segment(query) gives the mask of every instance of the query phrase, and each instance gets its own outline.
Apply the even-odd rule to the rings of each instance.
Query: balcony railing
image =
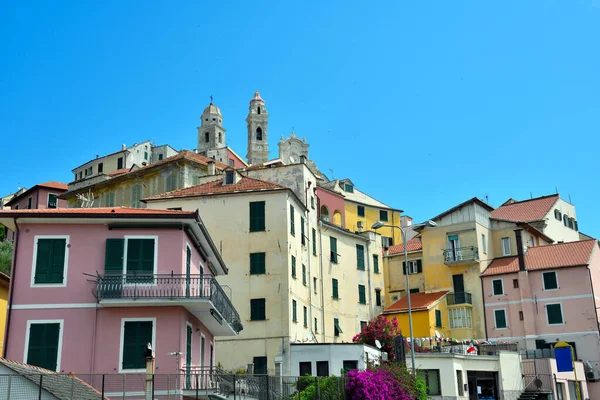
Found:
[[[449,293],[446,295],[447,301],[447,305],[471,304],[472,304],[472,300],[471,293],[465,292],[457,292],[455,293]]]
[[[479,260],[478,248],[473,246],[469,246],[465,247],[448,249],[443,250],[445,263],[447,265],[453,265],[467,263]]]
[[[143,299],[188,300],[198,300],[202,299],[211,301],[214,307],[228,324],[237,332],[241,331],[243,327],[238,313],[218,282],[212,276],[196,275],[151,274],[145,275],[109,275],[97,276],[96,295],[99,300],[130,299],[134,300]]]

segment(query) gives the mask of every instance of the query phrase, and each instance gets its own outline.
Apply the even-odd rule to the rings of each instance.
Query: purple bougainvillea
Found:
[[[411,400],[415,397],[408,394],[405,388],[403,388],[391,372],[383,369],[369,369],[364,371],[353,370],[348,372],[346,388],[350,396],[350,400]]]

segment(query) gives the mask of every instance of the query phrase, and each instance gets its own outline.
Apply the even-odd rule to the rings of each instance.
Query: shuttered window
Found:
[[[31,323],[29,329],[29,337],[27,357],[26,363],[35,366],[53,371],[57,371],[57,365],[60,330],[60,323]]]
[[[357,265],[357,269],[361,270],[365,270],[364,248],[364,246],[357,244],[356,247]]]
[[[290,233],[293,235],[295,235],[295,217],[294,208],[291,204],[290,207]]]
[[[301,243],[302,245],[306,245],[305,228],[305,222],[304,217],[301,217]]]
[[[66,245],[66,239],[62,238],[49,238],[47,239],[37,239],[36,267],[35,269],[34,284],[40,284],[57,283],[62,284],[64,280],[65,259]]]
[[[336,337],[340,335],[340,333],[344,333],[343,332],[341,328],[339,323],[339,319],[338,318],[334,318],[334,336],[336,336]]]
[[[139,208],[140,206],[140,201],[142,197],[142,185],[138,184],[136,184],[132,186],[131,202],[131,206],[135,208]]]
[[[502,295],[504,294],[503,281],[502,279],[496,279],[492,281],[493,289],[493,295],[496,296]]]
[[[554,271],[550,271],[552,272],[545,272],[542,274],[543,278],[543,286],[544,290],[551,290],[558,289],[557,273]]]
[[[330,237],[330,261],[334,263],[338,263],[337,244],[337,239],[333,237]]]
[[[375,293],[376,306],[382,306],[381,295],[381,290],[376,288]]]
[[[365,286],[363,285],[358,285],[359,299],[359,303],[362,304],[366,304],[366,293]]]
[[[291,258],[292,278],[296,278],[296,257],[292,255]]]
[[[436,327],[442,327],[442,320],[441,311],[439,310],[435,310],[435,315]]]
[[[105,275],[123,275],[123,268],[124,246],[125,239],[119,238],[106,238],[105,259]]]
[[[250,275],[264,274],[266,273],[265,258],[266,254],[264,253],[250,253]]]
[[[303,323],[304,327],[308,327],[308,319],[307,308],[305,305],[303,308]]]
[[[48,194],[48,201],[47,206],[50,210],[51,209],[57,208],[57,195],[55,194]]]
[[[303,263],[302,266],[302,282],[305,287],[307,284],[307,272],[306,267]]]
[[[250,232],[265,231],[265,204],[264,200],[259,202],[250,202]]]
[[[338,284],[338,280],[336,279],[332,279],[332,295],[333,299],[339,299]]]
[[[555,303],[557,304],[547,304],[546,307],[547,318],[548,324],[552,325],[553,324],[561,324],[565,321],[563,321],[562,308],[560,303]]]
[[[293,322],[297,322],[297,304],[296,300],[292,300],[292,320]]]
[[[374,273],[378,274],[380,273],[379,268],[379,259],[378,255],[373,255],[373,269]]]
[[[265,320],[266,318],[266,307],[265,300],[264,298],[262,299],[251,299],[250,303],[251,309],[251,315],[250,319],[254,321],[257,320]]]
[[[506,314],[505,310],[504,309],[500,309],[498,310],[494,310],[495,323],[495,327],[498,329],[503,329],[507,327]]]
[[[122,352],[123,356],[122,365],[122,369],[144,369],[146,365],[146,359],[145,354],[148,342],[152,344],[153,321],[124,321],[123,346]]]
[[[127,254],[126,269],[127,275],[144,276],[153,275],[154,271],[154,263],[155,239],[127,239]]]
[[[166,179],[166,191],[172,191],[177,189],[177,176],[175,173],[171,173]]]
[[[312,232],[312,251],[314,255],[317,255],[317,248],[316,235],[316,231],[313,227]]]

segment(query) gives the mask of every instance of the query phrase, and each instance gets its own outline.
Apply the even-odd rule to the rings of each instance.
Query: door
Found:
[[[464,279],[463,274],[459,274],[455,275],[452,275],[453,283],[453,287],[455,299],[455,304],[464,304],[466,300],[465,297],[464,283]]]
[[[186,298],[190,298],[191,268],[191,251],[190,247],[186,247],[186,284],[185,282],[186,289]]]
[[[207,377],[208,375],[204,369],[205,365],[205,348],[206,340],[204,336],[201,336],[201,340],[200,359],[200,364],[202,388],[205,388],[207,383]]]
[[[459,261],[460,259],[460,248],[459,239],[458,235],[451,235],[453,236],[448,236],[448,250],[446,258],[447,258],[447,261]]]
[[[189,325],[187,325],[186,338],[186,387],[188,390],[191,389],[191,374],[192,352],[192,327]]]

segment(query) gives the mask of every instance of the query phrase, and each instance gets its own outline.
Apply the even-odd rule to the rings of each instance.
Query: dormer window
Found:
[[[568,222],[569,218],[568,215],[564,214],[563,216],[563,220],[564,226],[568,226]]]
[[[556,209],[554,211],[555,219],[558,219],[556,220],[561,221],[562,219],[562,214],[560,210]]]
[[[225,183],[226,185],[233,184],[234,182],[234,171],[226,171],[225,176]]]
[[[257,127],[256,132],[256,139],[258,140],[262,140],[262,131],[261,127]]]
[[[345,183],[344,186],[344,190],[349,193],[353,193],[354,190],[352,185],[347,183]]]

